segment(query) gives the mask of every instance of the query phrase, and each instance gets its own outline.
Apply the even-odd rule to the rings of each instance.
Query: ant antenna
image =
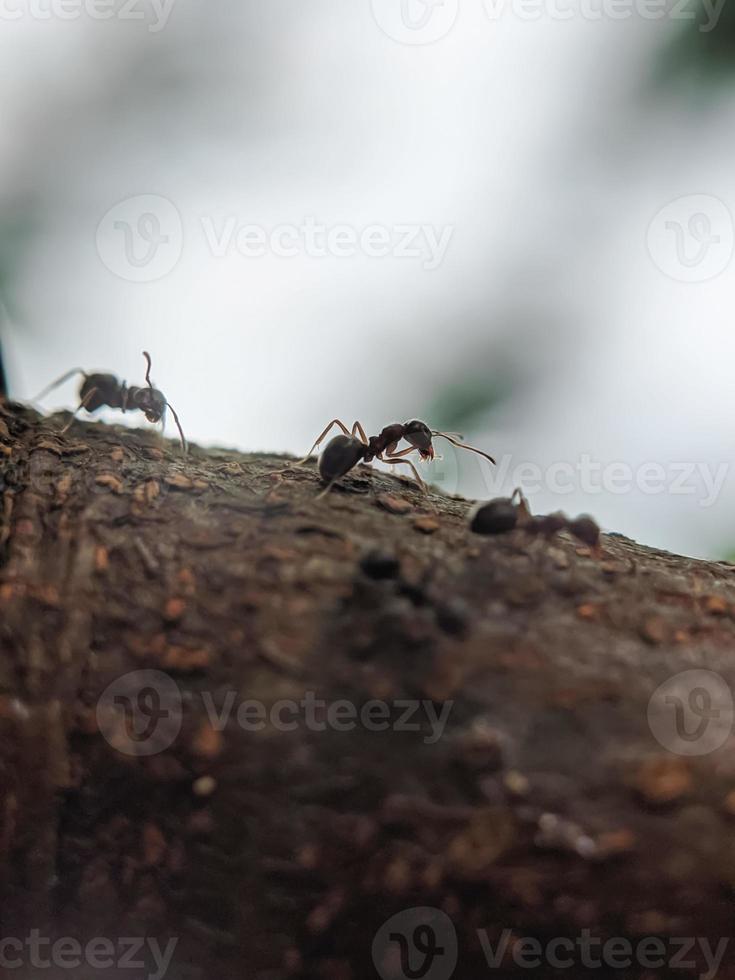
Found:
[[[46,387],[30,401],[37,402],[75,375],[80,374],[86,378],[90,376],[82,368],[76,368],[69,371],[57,379]]]
[[[475,453],[485,458],[495,465],[496,463],[495,459],[488,454],[481,450],[463,443],[456,440],[449,434],[434,430],[431,435],[445,438],[451,443],[459,448],[465,449]]]
[[[150,388],[154,388],[150,378],[151,366],[152,366],[150,354],[146,351],[142,351],[143,355],[147,362],[147,366],[145,378],[146,382]]]
[[[166,405],[171,411],[179,432],[182,450],[185,456],[188,450],[188,445],[176,411],[170,403],[166,400]],[[146,382],[151,389],[154,387],[150,378],[151,366],[151,355],[146,351],[142,351],[143,355],[147,363],[147,366],[145,378]]]

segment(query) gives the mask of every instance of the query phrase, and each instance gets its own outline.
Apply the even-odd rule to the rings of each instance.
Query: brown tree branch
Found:
[[[59,421],[7,404],[0,412],[0,878],[3,936],[25,937],[30,929],[75,938],[149,936],[178,940],[169,978],[402,978],[398,942],[374,937],[389,917],[413,906],[440,909],[451,919],[459,956],[454,976],[466,980],[490,974],[478,929],[495,948],[506,930],[542,941],[591,933],[602,938],[732,937],[735,874],[735,751],[726,713],[713,721],[711,753],[685,758],[686,739],[667,745],[667,696],[681,696],[686,724],[711,722],[700,686],[656,688],[681,672],[706,669],[735,685],[735,567],[685,559],[606,534],[599,555],[563,534],[549,540],[518,530],[489,539],[469,533],[466,501],[420,492],[408,481],[359,468],[322,501],[314,466],[284,470],[283,458],[192,448],[188,459],[149,432],[78,423],[62,438]],[[511,942],[496,976],[516,970]],[[730,949],[717,977],[735,977]],[[665,975],[635,964],[625,977]],[[566,976],[589,976],[578,958]],[[533,975],[554,976],[547,963]]]

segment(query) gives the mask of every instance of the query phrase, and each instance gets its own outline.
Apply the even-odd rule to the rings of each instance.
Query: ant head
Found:
[[[140,409],[144,414],[147,420],[152,423],[157,423],[164,417],[167,405],[164,395],[157,389],[151,387],[138,389],[135,396],[136,407]]]
[[[419,454],[423,460],[430,460],[434,458],[434,451],[432,443],[432,432],[426,424],[419,420],[412,420],[404,424],[404,437],[406,441],[419,450]]]

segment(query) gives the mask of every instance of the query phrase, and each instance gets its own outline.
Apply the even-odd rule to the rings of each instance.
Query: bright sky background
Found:
[[[13,321],[2,329],[13,395],[24,400],[71,366],[110,370],[136,384],[143,380],[142,348],[152,351],[156,381],[178,410],[189,438],[207,444],[303,453],[330,418],[362,419],[369,431],[425,413],[437,391],[513,364],[525,381],[467,437],[502,459],[505,486],[487,486],[472,456],[434,466],[445,487],[484,497],[511,490],[518,465],[531,462],[545,474],[530,500],[535,511],[591,512],[606,527],[685,554],[720,557],[735,548],[733,257],[735,98],[730,89],[700,100],[686,90],[650,93],[653,60],[677,25],[642,18],[587,20],[577,11],[570,20],[523,20],[509,1],[495,21],[480,0],[447,0],[431,17],[458,17],[449,31],[431,45],[408,45],[389,36],[376,21],[399,25],[397,0],[370,0],[250,3],[177,1],[164,28],[152,34],[152,0],[137,0],[145,21],[36,20],[29,13],[0,25],[0,222],[22,225],[25,243],[6,297]],[[327,228],[426,226],[452,236],[439,267],[427,269],[421,257],[312,255],[247,257],[233,247],[218,257],[206,234],[227,225],[299,228],[309,216]],[[657,492],[623,491],[554,493],[548,467],[576,463],[584,454],[603,466],[664,466],[666,486]],[[135,229],[136,201],[105,218],[116,205],[142,195],[162,196],[173,208],[156,212],[169,239],[155,255],[163,274],[149,283],[131,281],[122,225]],[[688,219],[701,212],[709,219],[707,257],[690,266],[701,245],[689,235]],[[73,382],[46,399],[48,409],[75,405]],[[723,466],[721,490],[710,493],[700,473],[715,476]],[[646,235],[658,212],[680,200],[657,220],[650,250]],[[675,492],[676,473],[692,492]],[[685,251],[673,249],[679,224]]]

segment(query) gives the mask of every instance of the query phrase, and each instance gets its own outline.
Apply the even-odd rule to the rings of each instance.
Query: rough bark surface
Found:
[[[515,975],[511,944],[499,969],[488,968],[477,929],[495,946],[506,928],[519,937],[641,937],[732,937],[735,878],[735,739],[704,756],[687,758],[669,752],[653,737],[646,714],[656,687],[676,673],[705,667],[735,686],[735,566],[684,559],[608,534],[595,554],[562,533],[550,540],[519,530],[490,539],[467,531],[467,502],[432,492],[425,497],[409,482],[360,467],[323,500],[313,464],[284,470],[284,458],[193,449],[186,459],[150,432],[79,422],[61,436],[62,421],[8,404],[0,408],[0,859],[2,936],[24,936],[34,927],[52,936],[178,938],[170,976],[173,980],[404,977],[397,944],[372,941],[387,918],[413,906],[442,909],[456,929],[459,980]],[[296,727],[236,717],[241,702],[302,701],[307,695],[327,703],[384,701],[392,710],[388,732],[298,721]],[[707,971],[700,958],[695,969],[595,970],[599,977],[697,976]],[[422,724],[419,732],[395,724],[411,699],[422,704],[408,722]],[[120,968],[119,973],[78,970],[75,978],[148,975]],[[729,948],[717,976],[735,978],[735,952]],[[438,963],[416,975],[445,980]],[[440,738],[429,719],[448,711]],[[211,716],[231,708],[222,732]],[[579,963],[558,976],[589,976]],[[557,976],[547,963],[532,974]]]

